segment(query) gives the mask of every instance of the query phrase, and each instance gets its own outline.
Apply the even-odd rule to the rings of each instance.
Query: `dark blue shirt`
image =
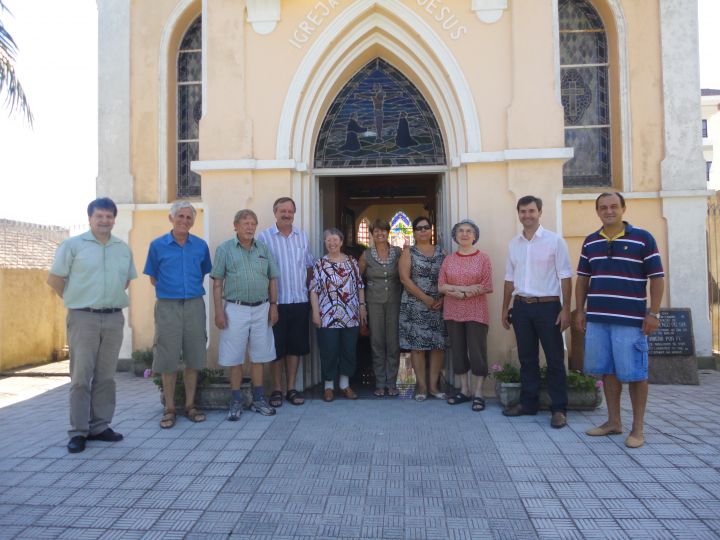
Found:
[[[190,234],[183,246],[177,243],[170,232],[150,242],[147,259],[143,273],[156,279],[156,296],[160,299],[189,299],[203,296],[205,292],[203,285],[204,276],[210,272],[212,264],[208,246],[204,240],[194,235]]]
[[[655,240],[649,232],[635,227],[626,222],[624,233],[611,241],[601,235],[602,228],[588,236],[583,243],[577,274],[590,278],[587,300],[587,320],[592,322],[606,323],[641,327],[646,314],[647,296],[647,279],[664,277],[662,264]]]

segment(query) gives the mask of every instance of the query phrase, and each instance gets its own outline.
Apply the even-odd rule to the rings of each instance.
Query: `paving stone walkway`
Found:
[[[67,454],[67,382],[48,380],[46,391],[37,395],[38,378],[23,400],[22,377],[0,379],[0,396],[15,396],[0,403],[0,538],[102,538],[295,539],[337,538],[360,539],[593,538],[720,538],[720,373],[702,373],[700,386],[651,386],[645,446],[635,451],[624,448],[624,437],[588,438],[582,432],[605,419],[604,407],[592,413],[569,413],[569,428],[552,430],[548,413],[513,419],[502,417],[498,403],[489,399],[487,411],[473,414],[468,405],[451,407],[434,399],[421,404],[410,400],[310,401],[298,408],[285,404],[273,418],[246,411],[238,423],[226,422],[222,411],[210,412],[205,423],[193,424],[183,417],[172,430],[160,430],[157,424],[162,410],[154,384],[126,373],[118,373],[118,409],[113,427],[126,436],[120,443],[89,442],[85,453]],[[622,404],[627,426],[630,420],[628,396]]]

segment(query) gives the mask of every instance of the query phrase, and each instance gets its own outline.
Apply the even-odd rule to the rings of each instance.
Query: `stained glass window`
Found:
[[[608,54],[607,39],[603,23],[598,13],[588,0],[559,0],[560,36],[561,94],[565,125],[565,146],[574,148],[574,157],[564,164],[564,187],[607,186],[611,184],[611,138],[609,112],[608,73]]]
[[[177,71],[177,198],[196,197],[201,195],[200,176],[196,173],[190,170],[191,161],[199,159],[199,122],[202,113],[201,96],[202,98],[201,77],[202,66],[201,59],[201,18],[199,17],[190,25],[183,38],[178,52]]]
[[[376,58],[360,70],[342,89],[331,105],[322,123],[316,144],[314,168],[346,168],[445,165],[446,159],[442,135],[432,110],[418,89],[398,70],[382,59]]]
[[[357,243],[365,246],[369,246],[370,240],[369,223],[367,219],[363,218],[360,222],[358,228],[357,239]]]
[[[389,244],[403,248],[407,245],[414,245],[414,238],[412,232],[412,223],[409,217],[402,211],[398,211],[392,218],[390,222],[391,229],[389,235]]]

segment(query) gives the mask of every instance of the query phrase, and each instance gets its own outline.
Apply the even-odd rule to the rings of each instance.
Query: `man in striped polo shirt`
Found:
[[[307,235],[293,224],[297,206],[291,197],[281,197],[274,202],[273,208],[276,224],[264,230],[258,235],[258,239],[267,245],[279,266],[278,289],[278,322],[273,328],[277,359],[270,365],[271,369],[273,390],[270,397],[270,406],[277,407],[282,406],[283,398],[281,378],[283,363],[286,369],[287,392],[284,397],[293,405],[301,405],[305,402],[302,394],[295,389],[295,381],[299,364],[299,358],[310,352],[309,331],[309,319],[310,307],[307,286],[312,276],[314,258],[310,249]]]
[[[659,323],[658,314],[664,288],[664,272],[655,240],[649,232],[634,227],[622,219],[626,209],[625,200],[621,194],[613,192],[600,194],[596,200],[596,211],[603,225],[601,229],[589,235],[584,241],[577,271],[576,298],[576,328],[586,333],[584,371],[589,374],[603,375],[604,389],[608,410],[608,422],[585,432],[591,436],[603,436],[622,433],[620,402],[623,381],[628,383],[633,413],[632,429],[624,444],[631,449],[644,445],[643,424],[648,391],[648,347],[647,336],[656,330]],[[650,309],[647,308],[647,283],[650,279]],[[583,310],[587,299],[587,311]]]

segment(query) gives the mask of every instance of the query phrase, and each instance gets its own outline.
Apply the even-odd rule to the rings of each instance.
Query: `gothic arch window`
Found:
[[[201,98],[202,94],[201,78],[202,66],[201,39],[201,18],[197,17],[191,24],[183,36],[178,52],[177,71],[177,175],[176,194],[178,198],[197,197],[201,196],[200,175],[190,170],[191,161],[199,159],[199,122],[202,112]]]
[[[414,245],[414,239],[412,231],[412,223],[409,217],[402,211],[398,211],[390,220],[389,244],[403,248],[406,245]]]
[[[328,110],[321,126],[316,144],[314,159],[314,168],[351,168],[444,165],[446,160],[442,135],[432,110],[420,91],[397,69],[381,58],[375,58],[354,75],[339,93]]]
[[[357,238],[357,243],[365,246],[369,246],[370,242],[369,222],[368,222],[367,218],[363,218],[360,222],[358,227]]]
[[[611,134],[609,96],[609,59],[607,37],[604,24],[597,11],[588,0],[560,0],[558,7],[559,14],[561,95],[564,112],[565,134],[565,146],[574,148],[574,157],[564,164],[564,187],[591,187],[611,185]]]

